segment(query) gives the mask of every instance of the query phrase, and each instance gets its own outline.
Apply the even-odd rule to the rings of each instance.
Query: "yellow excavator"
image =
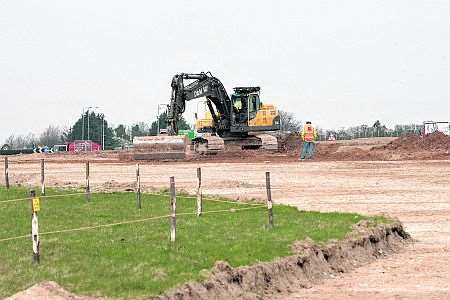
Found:
[[[220,80],[208,73],[190,74],[184,73],[178,74],[173,77],[171,102],[168,106],[168,135],[174,135],[178,134],[177,122],[185,110],[186,102],[201,97],[205,97],[208,110],[203,119],[197,119],[196,124],[197,137],[193,141],[196,152],[209,154],[218,152],[223,150],[225,144],[237,145],[244,149],[256,149],[261,148],[269,150],[278,150],[277,138],[265,132],[276,131],[280,129],[280,118],[274,106],[270,104],[263,104],[260,100],[260,87],[235,87],[230,97]],[[186,85],[185,80],[194,80]]]
[[[234,87],[233,93],[229,96],[220,80],[213,76],[210,72],[202,73],[196,74],[181,73],[174,76],[171,84],[172,90],[170,102],[167,107],[167,137],[146,138],[145,144],[157,144],[166,149],[165,144],[183,143],[182,139],[178,138],[178,122],[185,110],[186,102],[198,98],[205,97],[208,110],[203,118],[196,120],[196,127],[197,135],[192,141],[195,151],[202,154],[214,154],[224,150],[225,145],[233,145],[245,149],[255,149],[278,150],[277,138],[267,133],[280,130],[280,117],[275,107],[270,104],[263,104],[260,100],[260,87]]]

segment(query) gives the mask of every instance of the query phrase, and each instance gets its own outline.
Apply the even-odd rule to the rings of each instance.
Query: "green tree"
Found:
[[[163,129],[167,128],[167,112],[163,112],[159,117],[159,121],[158,119],[152,122],[151,126],[149,131],[150,135],[157,135],[158,131],[158,120],[159,122],[159,129]],[[187,130],[191,129],[191,127],[186,121],[182,115],[180,119],[178,122],[178,129],[183,129],[181,130],[187,129]]]
[[[130,140],[130,136],[127,131],[127,127],[125,125],[121,124],[114,129],[115,136],[118,138],[129,141]]]
[[[71,128],[64,134],[65,140],[70,142],[76,140],[88,139],[100,144],[102,144],[103,128],[104,128],[105,149],[111,149],[117,146],[117,142],[114,138],[113,129],[108,126],[108,123],[103,114],[97,114],[94,112],[86,112],[84,116],[84,123],[83,120],[83,116],[79,118]],[[83,136],[83,122],[84,124],[84,139]],[[89,124],[89,131],[88,128],[88,122]]]
[[[131,138],[135,137],[136,136],[145,136],[149,135],[149,130],[148,125],[144,122],[139,122],[131,126]]]

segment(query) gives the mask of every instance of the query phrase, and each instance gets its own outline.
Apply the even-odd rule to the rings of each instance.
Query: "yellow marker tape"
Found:
[[[39,197],[36,197],[32,199],[32,206],[33,212],[39,212],[40,210],[40,201]]]

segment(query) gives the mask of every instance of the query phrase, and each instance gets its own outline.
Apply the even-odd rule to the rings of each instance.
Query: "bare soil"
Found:
[[[262,157],[211,161],[141,163],[142,185],[147,190],[167,188],[170,176],[175,176],[177,189],[195,193],[197,165],[202,167],[204,193],[246,199],[265,197],[265,171],[271,171],[273,198],[275,202],[294,205],[302,209],[328,211],[348,211],[366,214],[385,214],[399,218],[416,242],[400,254],[394,254],[359,268],[350,273],[336,275],[320,284],[311,286],[294,286],[283,291],[281,299],[450,299],[450,268],[448,264],[450,257],[450,161],[442,150],[439,160],[396,160],[392,161],[378,160],[342,161],[325,160],[298,162],[295,156],[266,156]],[[135,169],[134,163],[118,163],[103,157],[91,165],[91,184],[98,189],[117,189],[124,190],[133,188]],[[84,184],[84,166],[80,161],[59,161],[48,158],[46,166],[46,184],[61,186],[80,186]],[[11,182],[19,184],[39,184],[39,160],[27,162],[12,156],[10,166]],[[341,143],[339,147],[345,146],[344,152],[363,147],[360,151],[367,151],[367,148],[388,145],[392,140],[376,145],[352,145]],[[3,164],[0,164],[0,173],[3,174]]]
[[[309,287],[325,278],[332,278],[341,273],[348,272],[356,267],[363,265],[375,259],[397,251],[410,239],[400,223],[396,223],[380,225],[374,228],[366,223],[359,223],[354,227],[351,235],[343,241],[330,243],[323,246],[314,245],[307,241],[297,243],[293,245],[295,255],[278,259],[273,262],[256,264],[252,266],[233,268],[226,262],[217,262],[208,279],[202,282],[189,283],[157,297],[148,298],[154,300],[170,300],[183,299],[187,300],[230,299],[269,299],[277,295],[286,295],[286,291],[290,291],[292,287]]]
[[[233,268],[226,262],[220,261],[216,263],[205,281],[187,283],[180,287],[175,288],[159,296],[153,296],[144,299],[159,300],[175,300],[179,299],[190,300],[229,299],[268,299],[275,296],[284,295],[294,287],[303,287],[308,288],[326,278],[335,278],[337,274],[348,272],[359,266],[366,264],[376,259],[399,251],[403,246],[411,241],[410,236],[404,230],[399,220],[388,224],[380,224],[376,226],[365,221],[361,221],[353,227],[352,231],[344,241],[333,241],[325,245],[314,244],[309,240],[295,243],[292,247],[294,255],[277,259],[273,262],[261,263],[255,265]],[[71,300],[86,300],[90,298],[74,295],[54,282],[42,282],[12,296],[8,300],[42,299]]]
[[[317,142],[314,153],[314,159],[320,161],[362,161],[379,160],[384,161],[407,160],[427,160],[448,159],[450,155],[450,137],[438,132],[425,136],[425,137],[413,135],[396,138],[364,138],[352,140],[332,141],[325,141]],[[302,142],[296,134],[282,138],[280,142],[280,151],[248,150],[241,150],[227,146],[226,151],[213,155],[201,155],[189,152],[183,160],[159,160],[147,161],[147,163],[158,164],[179,161],[198,163],[199,162],[262,162],[266,161],[291,162],[297,160],[302,149]],[[37,162],[43,158],[52,162],[65,163],[72,163],[90,161],[101,163],[129,163],[133,161],[133,153],[139,153],[143,150],[139,146],[137,150],[119,151],[107,151],[99,153],[64,153],[42,154],[23,154],[10,157],[14,163],[26,163]]]

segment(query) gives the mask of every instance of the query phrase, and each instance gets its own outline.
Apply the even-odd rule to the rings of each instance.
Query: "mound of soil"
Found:
[[[88,300],[92,298],[82,297],[78,296],[67,291],[56,283],[57,282],[48,281],[46,282],[42,282],[38,284],[34,285],[28,289],[22,292],[16,294],[6,299],[7,300],[28,300],[30,299],[37,300]]]
[[[400,137],[381,146],[368,143],[366,144],[333,142],[321,142],[316,144],[315,159],[320,160],[403,160],[426,159],[447,159],[450,151],[450,137],[440,132],[435,132],[424,137],[417,135],[409,135]],[[282,139],[282,151],[292,156],[296,153],[298,154],[302,148],[302,142],[298,136],[291,135]]]
[[[375,227],[370,226],[365,222],[361,222],[355,225],[351,234],[343,241],[330,243],[324,246],[318,246],[309,241],[293,244],[293,251],[296,255],[285,257],[269,263],[261,263],[251,266],[234,268],[226,262],[217,262],[208,279],[202,282],[197,282],[186,284],[163,295],[154,297],[145,298],[151,300],[170,300],[181,299],[185,300],[204,299],[270,299],[272,295],[280,293],[287,294],[293,286],[308,288],[326,278],[333,278],[336,274],[350,271],[354,268],[377,258],[398,250],[405,242],[410,241],[410,237],[404,230],[399,221],[389,224],[379,225]]]
[[[410,152],[431,151],[450,151],[450,137],[440,132],[434,132],[436,133],[429,134],[425,136],[411,135],[404,136],[397,139],[391,142],[386,145],[379,147],[375,147],[374,150],[393,150]]]
[[[188,283],[159,296],[151,296],[144,299],[153,300],[164,300],[225,299],[270,299],[271,295],[278,294],[285,295],[294,287],[301,287],[308,288],[326,278],[333,278],[336,274],[350,271],[356,267],[401,249],[404,244],[411,241],[409,234],[405,232],[399,221],[374,226],[362,221],[354,226],[352,231],[344,241],[333,241],[325,245],[318,245],[309,240],[301,242],[294,243],[292,250],[295,255],[278,259],[273,262],[261,263],[251,266],[234,268],[226,262],[218,261],[210,272],[204,276],[208,278],[201,282]],[[10,300],[37,299],[78,300],[101,299],[75,295],[65,290],[54,282],[42,282],[7,299]]]

